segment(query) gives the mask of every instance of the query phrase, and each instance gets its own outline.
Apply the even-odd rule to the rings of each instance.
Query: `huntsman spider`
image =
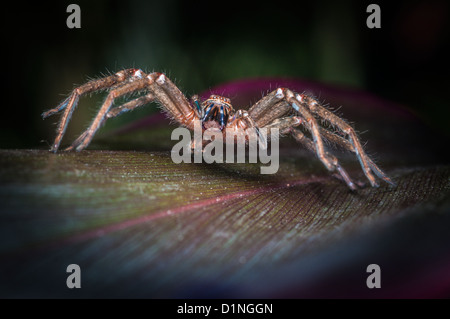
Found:
[[[254,128],[257,133],[260,128],[278,128],[281,134],[289,134],[308,149],[316,154],[318,158],[330,172],[336,172],[351,190],[356,190],[357,186],[339,163],[337,158],[324,148],[324,140],[328,140],[354,153],[372,187],[379,187],[376,177],[392,185],[396,185],[369,157],[363,149],[355,131],[348,123],[323,106],[318,100],[306,94],[298,94],[287,88],[277,88],[266,95],[247,110],[234,110],[229,98],[217,95],[212,95],[202,102],[196,94],[189,101],[165,74],[156,72],[147,74],[139,69],[132,68],[123,70],[111,75],[90,81],[74,89],[70,95],[56,107],[43,113],[44,118],[64,110],[58,125],[57,134],[50,151],[57,152],[71,116],[81,96],[98,91],[105,90],[110,91],[90,126],[66,150],[80,151],[86,148],[92,140],[94,135],[106,120],[155,101],[177,122],[188,129],[193,130],[195,121],[201,121],[203,130],[210,128],[218,129],[225,134],[227,130]],[[140,93],[140,97],[135,97],[122,105],[114,106],[115,99],[132,93]],[[334,132],[318,124],[323,121],[338,129]],[[306,136],[299,127],[310,133]]]

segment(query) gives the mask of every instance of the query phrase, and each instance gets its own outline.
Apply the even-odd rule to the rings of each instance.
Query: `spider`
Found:
[[[287,88],[278,88],[270,92],[247,110],[234,110],[229,99],[218,95],[212,95],[202,103],[196,94],[189,101],[164,73],[154,72],[147,74],[140,69],[130,68],[102,78],[92,80],[74,89],[70,95],[56,107],[43,113],[43,118],[64,111],[59,122],[56,137],[50,151],[57,152],[71,116],[81,96],[97,91],[108,90],[109,94],[88,129],[77,138],[66,150],[80,151],[86,148],[92,140],[94,135],[106,120],[145,105],[153,101],[159,102],[163,109],[181,125],[191,130],[194,130],[194,121],[201,121],[203,130],[210,128],[220,129],[225,135],[227,130],[254,128],[258,133],[258,128],[278,128],[282,135],[290,134],[297,141],[316,154],[318,158],[330,172],[336,172],[352,191],[358,188],[335,157],[327,151],[324,145],[324,139],[340,145],[354,153],[372,187],[379,187],[375,176],[394,186],[394,182],[374,163],[364,151],[355,131],[348,123],[326,108],[314,98],[306,94],[298,94]],[[141,95],[121,105],[114,107],[115,99],[131,93],[141,93]],[[334,132],[318,124],[323,120],[338,130]],[[308,136],[299,129],[300,125],[308,132]]]

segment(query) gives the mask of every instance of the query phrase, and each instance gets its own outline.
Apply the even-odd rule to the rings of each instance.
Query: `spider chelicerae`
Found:
[[[234,110],[229,99],[218,95],[212,95],[203,102],[194,94],[190,102],[164,73],[154,72],[147,74],[139,69],[132,68],[123,70],[111,75],[90,81],[74,89],[70,95],[56,107],[41,114],[44,118],[64,110],[58,125],[56,138],[50,150],[57,152],[71,116],[81,96],[97,91],[108,90],[109,94],[88,129],[77,138],[66,150],[75,150],[80,151],[87,147],[92,140],[93,136],[106,120],[154,101],[158,102],[167,113],[180,124],[193,131],[195,121],[201,121],[203,129],[214,128],[221,130],[225,135],[227,130],[244,130],[250,128],[256,129],[267,128],[278,128],[281,134],[291,134],[293,138],[315,154],[329,171],[338,173],[350,189],[354,190],[358,188],[340,164],[335,156],[326,150],[323,140],[325,139],[341,146],[355,154],[359,161],[365,175],[373,187],[378,187],[376,176],[389,184],[395,185],[391,179],[374,163],[364,151],[355,131],[348,123],[326,108],[314,98],[305,94],[298,94],[287,88],[279,88],[270,92],[247,110]],[[114,106],[115,99],[131,93],[141,93],[141,95],[119,106]],[[334,132],[318,124],[323,120],[338,130]],[[310,133],[308,137],[300,129],[300,125]]]

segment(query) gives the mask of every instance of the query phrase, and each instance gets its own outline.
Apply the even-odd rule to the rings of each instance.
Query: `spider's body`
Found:
[[[70,96],[55,108],[43,113],[43,118],[64,110],[58,128],[58,133],[50,151],[57,151],[73,111],[82,95],[107,89],[109,93],[89,128],[66,149],[80,151],[88,146],[96,132],[107,119],[155,101],[159,102],[163,110],[181,125],[193,130],[195,121],[201,121],[203,130],[212,129],[222,131],[225,136],[228,130],[236,131],[250,129],[255,129],[259,139],[263,138],[259,130],[263,128],[269,129],[276,128],[283,134],[290,134],[299,142],[315,153],[328,170],[338,172],[349,188],[356,190],[356,186],[338,162],[337,158],[325,149],[323,139],[336,143],[355,153],[362,167],[365,174],[372,186],[378,186],[374,174],[386,182],[395,185],[390,179],[365,153],[353,128],[346,122],[324,107],[314,98],[304,94],[297,94],[286,88],[279,88],[269,93],[247,110],[233,110],[230,99],[217,95],[212,95],[202,103],[197,96],[193,96],[190,103],[183,93],[162,73],[155,72],[147,74],[138,69],[126,69],[106,77],[91,81],[79,87],[75,88]],[[142,95],[121,105],[113,107],[116,98],[135,92],[143,93]],[[319,125],[319,120],[324,120],[339,131],[333,132]],[[310,136],[305,135],[299,126],[308,132]]]

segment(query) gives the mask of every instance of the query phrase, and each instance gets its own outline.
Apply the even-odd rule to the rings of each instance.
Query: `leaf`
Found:
[[[89,150],[78,153],[50,153],[45,150],[0,150],[0,240],[0,297],[74,297],[74,292],[65,286],[68,264],[79,264],[82,274],[82,286],[76,297],[389,297],[441,297],[449,293],[450,281],[444,278],[450,262],[448,250],[450,167],[431,131],[405,108],[364,93],[293,80],[271,79],[234,82],[211,90],[231,97],[234,105],[244,107],[257,100],[265,90],[282,85],[298,91],[312,91],[337,108],[360,132],[369,152],[398,185],[395,190],[384,184],[379,188],[366,187],[356,193],[350,192],[342,182],[331,176],[315,157],[287,138],[280,151],[280,169],[276,175],[259,174],[261,164],[174,164],[170,156],[172,126],[159,114],[97,137]],[[383,289],[374,290],[366,288],[366,267],[373,263],[379,264],[383,274]],[[335,151],[351,176],[362,181],[364,177],[359,165],[352,155]]]

